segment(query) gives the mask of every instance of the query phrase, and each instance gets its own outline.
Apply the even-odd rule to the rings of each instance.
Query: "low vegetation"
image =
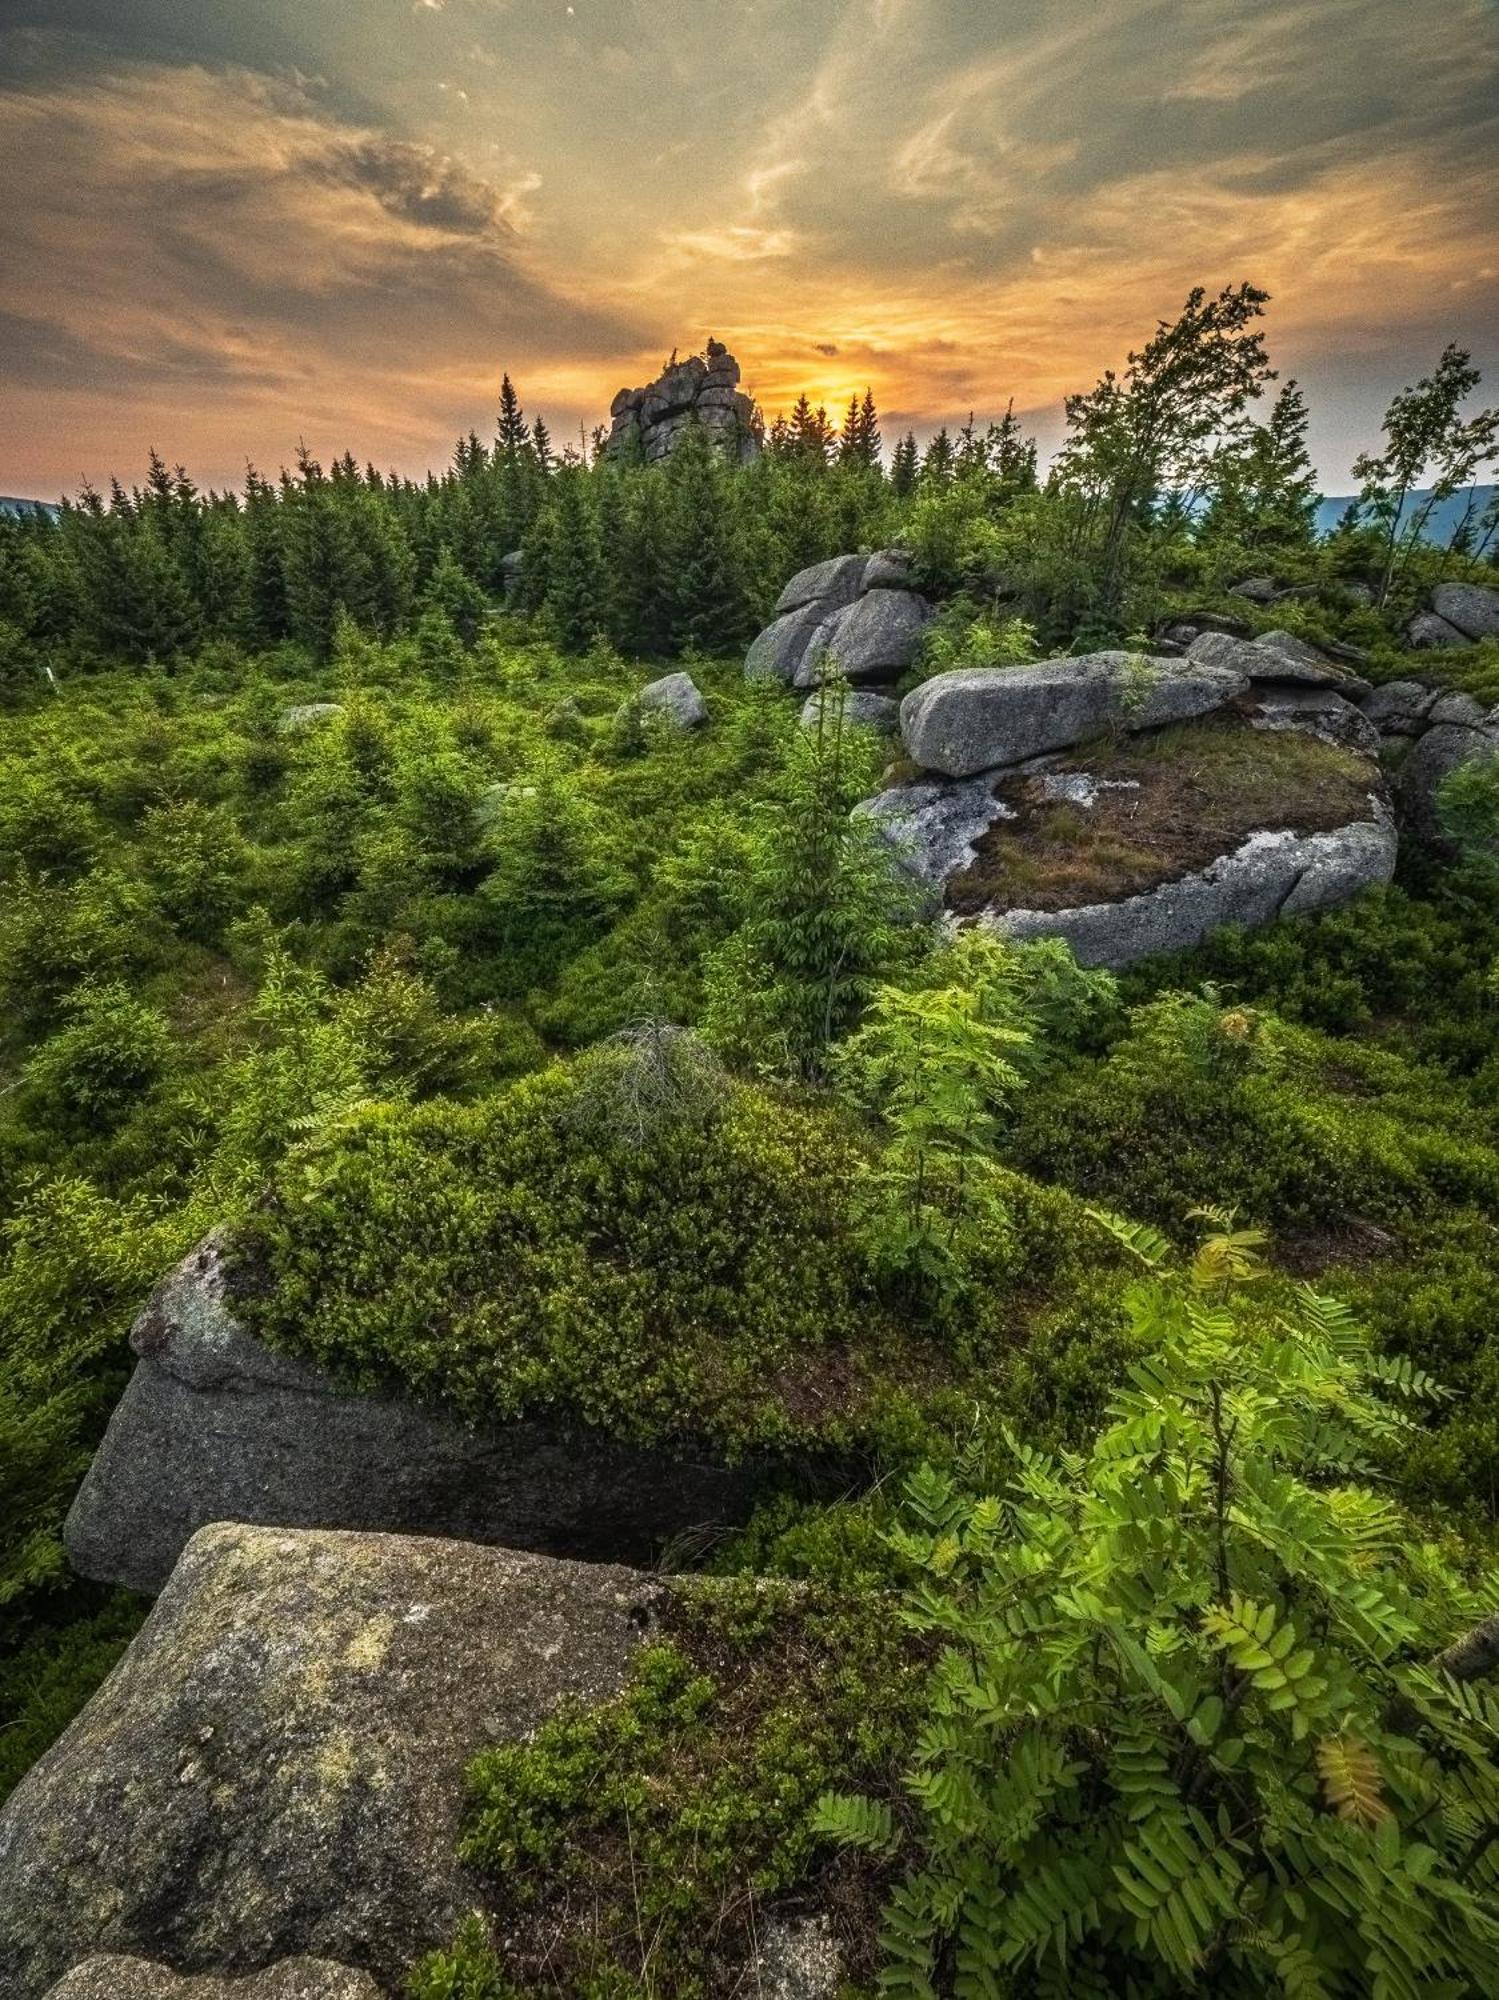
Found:
[[[507,385],[496,444],[465,439],[448,474],[419,487],[341,462],[213,496],[156,462],[143,489],[0,524],[0,1701],[0,1785],[17,1780],[119,1655],[141,1608],[70,1578],[60,1523],[131,1364],[125,1333],[153,1280],[212,1226],[229,1224],[239,1310],[259,1333],[359,1386],[396,1384],[479,1422],[545,1411],[618,1439],[695,1442],[767,1467],[755,1517],[702,1549],[626,1695],[476,1758],[463,1837],[480,1907],[456,1940],[412,1972],[414,2000],[730,1994],[776,1921],[827,1915],[853,1994],[1483,1994],[1499,1981],[1497,1705],[1460,1640],[1490,1617],[1499,1456],[1499,891],[1494,770],[1458,774],[1443,799],[1453,848],[1351,906],[1112,976],[1080,970],[1064,949],[928,925],[892,853],[851,807],[880,777],[881,745],[741,676],[741,649],[792,570],[901,539],[943,605],[916,673],[1124,645],[1195,609],[1359,649],[1374,681],[1412,677],[1499,700],[1499,646],[1410,655],[1401,627],[1437,580],[1496,581],[1480,519],[1439,550],[1402,527],[1400,493],[1477,472],[1456,362],[1393,409],[1357,518],[1318,542],[1300,393],[1285,383],[1267,408],[1262,295],[1242,286],[1188,309],[1070,411],[1067,448],[1044,481],[1014,419],[881,454],[872,404],[837,434],[804,400],[755,464],[731,469],[693,432],[665,467],[556,456]],[[1057,903],[1114,895],[1197,865],[1254,825],[1336,826],[1366,810],[1366,765],[1304,736],[1201,724],[1108,749],[1088,770],[1118,783],[1085,815],[1022,784],[956,902]],[[709,723],[682,734],[631,699],[667,659],[690,668]],[[1229,588],[1254,573],[1297,593],[1257,608]]]

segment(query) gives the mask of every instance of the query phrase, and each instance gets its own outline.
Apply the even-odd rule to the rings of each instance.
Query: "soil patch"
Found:
[[[1084,773],[1099,787],[1090,806],[1050,796],[1040,775],[1009,777],[996,782],[994,793],[1014,817],[998,820],[977,843],[975,861],[946,884],[946,906],[959,915],[975,915],[987,908],[1058,910],[1121,900],[1202,869],[1259,830],[1324,832],[1370,817],[1368,796],[1376,777],[1368,758],[1295,732],[1260,732],[1232,719],[1214,719],[1113,746],[1085,747],[1055,771]]]

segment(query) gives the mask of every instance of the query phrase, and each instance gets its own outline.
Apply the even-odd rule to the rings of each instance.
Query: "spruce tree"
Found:
[[[668,544],[672,590],[671,642],[674,651],[719,654],[735,651],[748,637],[748,603],[730,512],[729,486],[722,461],[702,427],[694,421],[680,434],[669,462]]]
[[[921,477],[923,485],[939,487],[946,485],[953,476],[956,456],[950,435],[944,425],[931,440],[921,461]]]
[[[497,436],[498,453],[502,461],[510,462],[516,460],[525,452],[531,441],[531,433],[516,391],[507,372],[502,378]]]
[[[665,658],[671,647],[674,604],[670,499],[664,471],[653,469],[634,482],[625,523],[625,552],[620,567],[621,647],[644,658]]]
[[[565,650],[576,653],[586,650],[601,625],[598,596],[601,562],[596,523],[587,476],[579,466],[565,467],[555,476],[552,504],[549,509],[548,557],[544,607],[559,644]]]
[[[896,446],[891,465],[891,485],[897,497],[905,498],[914,492],[917,484],[920,466],[917,442],[913,432],[908,431]]]
[[[440,611],[465,647],[473,647],[484,624],[488,603],[484,593],[466,572],[445,543],[421,595],[423,612]]]

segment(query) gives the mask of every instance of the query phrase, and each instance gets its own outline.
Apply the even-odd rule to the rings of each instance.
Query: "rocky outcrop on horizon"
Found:
[[[696,422],[731,458],[745,462],[758,456],[762,448],[762,427],[753,400],[740,389],[741,366],[723,344],[710,339],[704,353],[678,361],[675,354],[654,382],[637,389],[621,388],[611,404],[611,429],[604,448],[611,455],[656,463],[668,458],[685,430]]]

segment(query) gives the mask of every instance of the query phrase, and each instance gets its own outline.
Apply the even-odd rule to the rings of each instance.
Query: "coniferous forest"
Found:
[[[1499,1985],[1499,750],[1452,760],[1389,880],[1343,902],[1107,967],[933,907],[859,801],[923,775],[822,670],[810,701],[743,665],[791,578],[836,558],[898,550],[934,609],[897,696],[944,676],[1122,656],[1125,718],[1192,632],[1288,636],[1374,691],[1407,689],[1477,739],[1499,700],[1499,639],[1419,625],[1444,585],[1499,592],[1498,415],[1458,347],[1395,398],[1359,462],[1360,500],[1321,538],[1302,391],[1273,372],[1266,295],[1244,284],[1192,297],[1067,409],[1064,444],[1045,465],[1011,407],[917,438],[885,434],[871,394],[831,414],[804,396],[738,455],[693,421],[658,461],[594,436],[561,449],[507,374],[494,418],[424,482],[308,454],[220,493],[152,453],[141,481],[0,518],[0,1781],[21,1818],[0,1974],[40,2000],[42,1839],[24,1804],[67,1726],[140,1658],[151,1594],[78,1574],[62,1526],[144,1345],[128,1336],[155,1284],[216,1231],[237,1324],[269,1357],[480,1436],[556,1426],[571,1466],[711,1468],[714,1496],[659,1534],[595,1494],[584,1526],[524,1546],[651,1571],[666,1594],[618,1684],[580,1684],[509,1737],[473,1740],[444,1867],[462,1861],[465,1907],[333,1950],[334,1919],[297,1944],[415,2000],[751,1995],[1481,1996]],[[97,1918],[95,1948],[243,1975],[268,1962],[223,1854],[200,1832],[190,1865],[134,1843],[154,1901]],[[1206,725],[1185,723],[1134,755],[1189,774],[1168,833],[1180,843],[1241,776]],[[1040,909],[1063,906],[1085,813],[1059,805],[1041,845],[1005,860]],[[1331,782],[1338,751],[1268,729],[1254,738],[1278,793]],[[288,1808],[255,1863],[284,1886],[318,1842]],[[205,1713],[227,1799],[256,1782],[227,1707]],[[777,1984],[781,1935],[831,1954],[822,1984]],[[640,692],[679,672],[703,698],[692,728]],[[1394,798],[1415,739],[1388,728],[1377,747]],[[83,1872],[66,1898],[75,1928],[105,1909]],[[1431,510],[1466,495],[1454,534],[1430,539]],[[380,1817],[372,1778],[349,1824]],[[171,1462],[128,1474],[170,1488]]]

